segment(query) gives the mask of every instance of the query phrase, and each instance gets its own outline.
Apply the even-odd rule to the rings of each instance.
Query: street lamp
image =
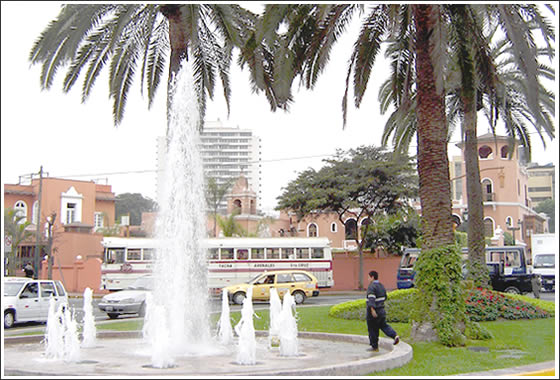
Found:
[[[519,218],[518,220],[518,226],[516,227],[508,225],[507,228],[510,231],[512,231],[513,239],[514,246],[515,244],[516,246],[515,231],[520,230],[520,226],[519,226],[521,222]]]

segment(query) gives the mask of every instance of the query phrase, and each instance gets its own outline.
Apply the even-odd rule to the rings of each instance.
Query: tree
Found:
[[[233,47],[241,44],[244,39],[243,32],[249,28],[255,17],[252,13],[237,5],[229,4],[190,4],[72,4],[64,5],[56,19],[50,22],[32,47],[29,58],[32,64],[43,64],[40,79],[42,88],[49,89],[57,72],[64,66],[68,66],[63,83],[63,92],[68,92],[76,83],[80,75],[83,74],[82,101],[86,101],[96,80],[107,62],[109,65],[109,95],[113,102],[113,115],[115,127],[122,121],[128,92],[139,70],[142,91],[147,90],[149,108],[152,104],[169,56],[168,84],[178,72],[182,60],[192,59],[193,73],[200,114],[200,129],[203,125],[207,97],[213,99],[216,77],[220,78],[228,108],[230,95],[229,69]],[[171,92],[168,86],[167,98],[169,108]]]
[[[213,217],[214,222],[213,229],[213,236],[216,237],[217,235],[217,226],[218,208],[220,204],[223,200],[228,192],[232,184],[232,181],[228,181],[224,183],[218,183],[215,177],[208,177],[206,183],[206,199],[207,207],[211,210]]]
[[[130,225],[140,225],[142,220],[142,213],[155,211],[156,207],[156,203],[149,198],[143,196],[139,193],[123,193],[116,196],[115,205],[115,215],[116,221],[120,221],[122,215],[130,215]]]
[[[417,247],[416,240],[419,236],[419,217],[417,211],[411,207],[402,207],[404,208],[392,213],[375,215],[371,223],[367,225],[368,230],[367,234],[363,232],[364,240],[364,246],[373,250],[377,248],[382,248],[387,252],[395,254],[400,254],[403,247]]]
[[[4,236],[10,236],[12,241],[11,252],[7,255],[8,261],[8,276],[14,276],[17,270],[16,266],[17,260],[17,253],[20,243],[31,237],[34,234],[26,229],[31,223],[25,219],[27,218],[15,209],[11,208],[6,208],[4,211]]]
[[[289,210],[295,212],[299,220],[312,212],[332,211],[336,213],[340,222],[345,225],[346,219],[351,218],[364,227],[364,232],[360,233],[359,228],[352,229],[349,237],[356,242],[360,259],[359,272],[359,287],[363,290],[363,250],[365,242],[364,238],[368,233],[371,223],[363,223],[364,219],[371,222],[378,214],[395,213],[403,207],[404,201],[415,195],[416,185],[416,178],[413,174],[413,167],[409,157],[402,156],[394,160],[390,153],[375,147],[362,146],[356,149],[351,149],[347,152],[338,150],[334,159],[323,160],[327,164],[318,171],[309,169],[299,174],[297,178],[289,183],[278,198],[277,210]]]
[[[235,210],[229,216],[225,217],[220,215],[216,215],[218,224],[220,227],[221,231],[225,237],[241,237],[248,236],[248,232],[238,223],[235,220],[235,216],[239,214],[239,211]]]
[[[552,198],[540,202],[534,209],[536,212],[541,213],[545,213],[549,218],[549,232],[551,233],[555,233],[555,200],[556,199]]]

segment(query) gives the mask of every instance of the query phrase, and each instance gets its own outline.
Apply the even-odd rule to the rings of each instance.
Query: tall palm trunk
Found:
[[[464,112],[463,127],[465,138],[465,146],[464,153],[467,187],[467,200],[469,217],[467,226],[468,238],[468,278],[474,281],[475,286],[480,287],[488,287],[489,283],[489,275],[486,267],[485,250],[484,222],[483,220],[484,216],[482,194],[477,145],[476,92],[471,88],[468,95],[462,97]]]
[[[414,5],[413,9],[417,35],[416,48],[417,96],[418,101],[417,110],[417,133],[418,145],[417,149],[419,182],[419,192],[422,211],[422,225],[423,247],[429,249],[453,243],[451,191],[450,186],[449,166],[447,152],[447,127],[444,98],[436,89],[436,79],[431,54],[433,47],[430,43],[430,35],[434,29],[434,23],[431,5]]]

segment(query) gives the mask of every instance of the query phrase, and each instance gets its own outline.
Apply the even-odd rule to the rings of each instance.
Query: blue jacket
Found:
[[[368,309],[373,306],[375,310],[379,309],[384,308],[384,302],[386,299],[386,291],[384,287],[378,280],[374,280],[369,284],[367,291],[367,302],[366,302]]]

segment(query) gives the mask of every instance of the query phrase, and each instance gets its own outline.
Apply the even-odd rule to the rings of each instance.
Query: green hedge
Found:
[[[467,290],[465,294],[466,311],[471,321],[490,321],[498,319],[525,319],[554,317],[555,302],[551,301],[546,301],[520,295],[498,292],[485,289],[476,288]],[[394,322],[405,323],[409,322],[409,312],[412,308],[413,300],[418,291],[416,288],[388,291],[385,306],[388,322]],[[332,306],[329,311],[329,316],[337,318],[353,320],[365,320],[366,314],[366,300],[364,299],[349,301]]]

